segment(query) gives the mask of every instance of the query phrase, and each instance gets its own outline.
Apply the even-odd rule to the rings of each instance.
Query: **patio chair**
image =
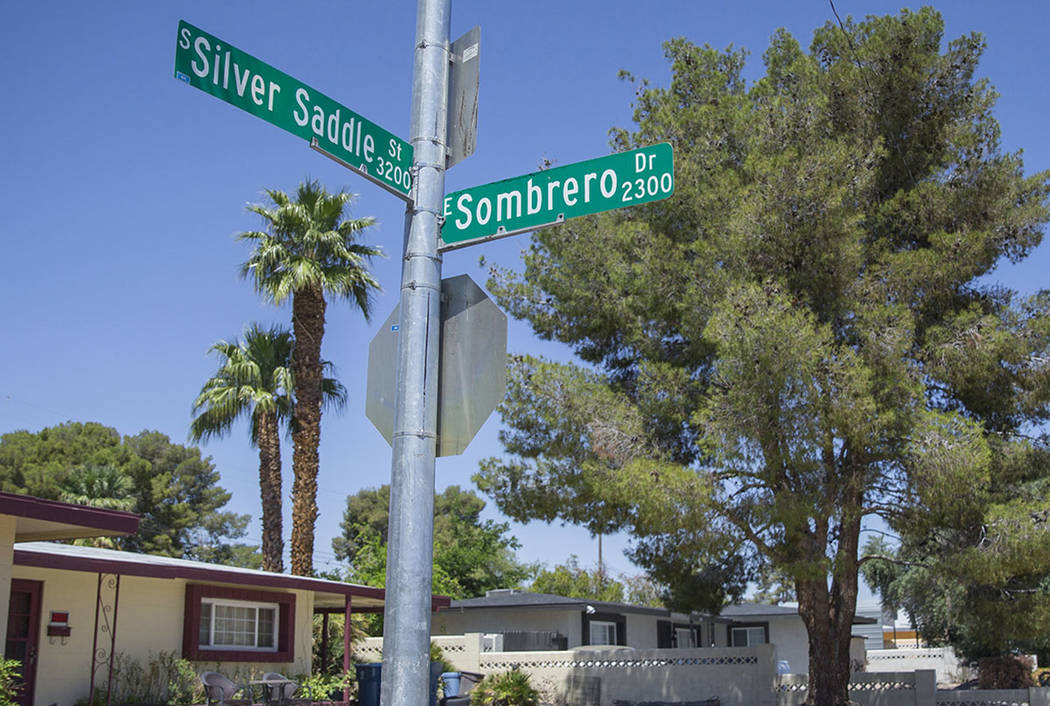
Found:
[[[287,680],[288,683],[278,687],[274,687],[271,693],[271,698],[280,702],[284,702],[292,698],[299,687],[297,683],[288,679],[284,675],[274,672],[268,672],[263,675],[263,679],[267,679]]]
[[[241,706],[250,704],[252,699],[234,699],[233,697],[242,687],[222,674],[216,672],[206,671],[199,675],[205,691],[207,706]]]

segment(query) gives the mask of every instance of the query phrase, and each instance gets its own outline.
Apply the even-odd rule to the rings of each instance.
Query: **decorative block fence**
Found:
[[[694,702],[717,698],[722,706],[777,706],[773,685],[775,668],[773,646],[765,645],[752,648],[642,649],[607,647],[590,647],[561,651],[527,652],[483,652],[480,633],[461,636],[434,637],[433,641],[441,648],[446,660],[460,670],[487,674],[507,671],[515,667],[530,674],[534,686],[540,690],[543,702],[571,706],[616,706],[615,702]],[[355,648],[358,659],[377,660],[381,657],[381,639],[371,637]]]
[[[907,648],[868,650],[866,654],[867,672],[902,672],[926,669],[935,670],[937,684],[956,684],[969,680],[971,676],[966,665],[962,664],[952,648],[944,647],[941,648]]]
[[[936,674],[934,670],[917,670],[909,672],[871,672],[854,674],[851,682],[850,699],[859,706],[1050,706],[1050,688],[1036,688],[1012,690],[940,690],[936,688]],[[806,695],[806,676],[786,675],[777,678],[777,706],[798,706],[803,703]]]
[[[459,636],[435,636],[432,641],[442,649],[445,659],[459,670],[487,674],[507,671],[516,667],[530,674],[534,686],[541,691],[541,702],[558,706],[621,706],[644,703],[689,704],[717,698],[720,706],[802,706],[808,693],[806,675],[776,675],[772,645],[743,648],[652,649],[588,647],[562,651],[528,652],[485,652],[481,634]],[[986,691],[937,690],[936,672],[930,668],[912,671],[855,673],[851,682],[850,699],[858,706],[1050,706],[1050,688]],[[381,661],[382,638],[368,638],[354,648],[360,661]]]

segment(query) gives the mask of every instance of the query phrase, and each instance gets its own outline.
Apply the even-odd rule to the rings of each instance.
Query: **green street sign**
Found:
[[[413,149],[411,145],[323,94],[248,54],[184,21],[179,21],[174,72],[175,77],[310,142],[311,146],[406,200],[412,186]]]
[[[673,150],[669,142],[537,172],[455,192],[445,197],[440,249],[444,251],[560,223],[569,218],[665,199],[672,195],[674,190]]]

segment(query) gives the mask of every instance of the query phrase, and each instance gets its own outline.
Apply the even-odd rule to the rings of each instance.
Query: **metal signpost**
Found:
[[[175,59],[175,77],[311,142],[311,147],[407,201],[402,277],[396,325],[392,314],[372,345],[383,351],[370,360],[369,416],[393,446],[381,698],[381,706],[423,706],[428,700],[435,456],[462,452],[503,394],[505,383],[506,318],[467,276],[441,282],[441,252],[559,223],[569,218],[667,198],[675,190],[672,146],[664,143],[521,176],[444,195],[444,170],[473,153],[476,141],[479,29],[474,28],[453,43],[449,41],[450,0],[418,0],[410,142],[395,136],[318,91],[184,21],[179,23]],[[394,370],[372,370],[395,357]],[[443,429],[438,427],[440,406],[445,408]]]
[[[413,151],[411,145],[325,95],[222,40],[184,21],[179,22],[175,61],[175,77],[310,142],[313,147],[403,199],[407,198],[412,186]]]
[[[450,57],[449,52],[450,0],[418,0],[410,134],[414,150],[415,186],[413,202],[407,210],[401,288],[394,419],[382,676],[380,706],[423,706],[428,703],[431,611],[433,518],[437,432],[438,357],[440,342],[441,258],[437,250],[447,154],[447,99]]]
[[[674,191],[673,151],[669,142],[537,172],[455,192],[444,197],[441,251],[446,251],[563,222],[565,219],[668,198]]]

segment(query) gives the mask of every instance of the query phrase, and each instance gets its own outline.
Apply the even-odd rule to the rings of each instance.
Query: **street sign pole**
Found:
[[[406,215],[406,234],[401,285],[391,483],[381,699],[381,706],[423,706],[428,702],[431,608],[433,517],[437,431],[437,408],[441,302],[441,258],[437,250],[444,195],[449,54],[450,0],[418,0],[410,136],[414,152],[414,196]]]

